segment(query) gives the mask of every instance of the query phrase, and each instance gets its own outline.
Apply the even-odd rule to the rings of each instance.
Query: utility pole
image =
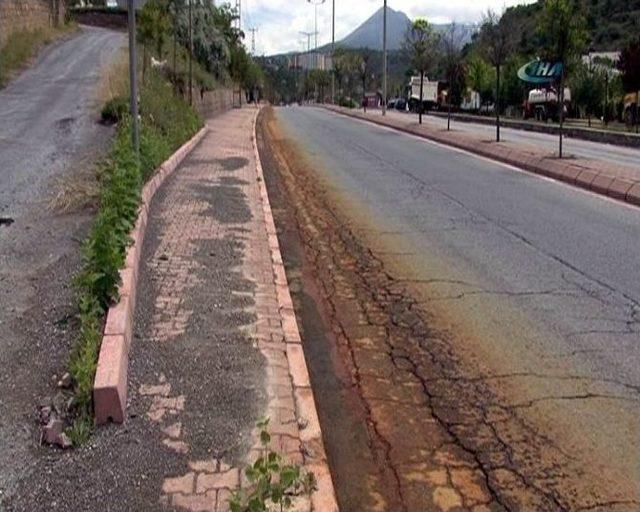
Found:
[[[189,2],[188,18],[189,28],[189,92],[188,96],[189,100],[189,105],[192,105],[193,101],[193,72],[192,65],[193,43],[193,37],[192,14],[192,0],[188,0]]]
[[[130,112],[132,119],[132,142],[134,151],[137,157],[139,157],[139,130],[138,107],[137,61],[136,40],[136,19],[135,4],[134,0],[128,0],[128,17],[129,39],[129,63],[130,85]]]
[[[332,104],[335,104],[335,79],[334,60],[335,48],[335,0],[332,0],[332,46],[331,67],[331,71],[332,85],[331,83],[332,91]]]
[[[317,21],[318,11],[317,13],[318,6],[324,4],[326,0],[307,0],[308,2],[314,5],[315,19],[315,26],[314,30],[315,38],[314,61],[314,69],[317,69],[318,65],[318,52],[317,54],[318,46],[318,32]]]
[[[310,38],[315,34],[317,34],[317,32],[308,32],[300,31],[300,34],[306,37],[307,37],[307,52],[311,51],[310,50]]]
[[[382,103],[382,115],[385,116],[387,107],[387,0],[384,0],[383,15],[383,68]]]
[[[240,32],[242,27],[241,18],[241,0],[236,0],[236,4],[237,22],[237,28]]]
[[[255,42],[255,35],[259,28],[255,27],[251,27],[247,29],[249,30],[247,31],[251,32],[251,54],[255,56],[256,47]]]

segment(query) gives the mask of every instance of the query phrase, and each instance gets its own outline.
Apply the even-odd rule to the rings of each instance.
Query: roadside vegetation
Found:
[[[258,421],[256,426],[259,431],[260,455],[254,463],[245,468],[244,473],[249,486],[232,492],[229,502],[230,512],[248,512],[289,511],[295,507],[296,499],[301,496],[310,497],[312,493],[317,487],[315,475],[311,472],[302,471],[298,465],[293,465],[286,462],[279,453],[269,449],[271,437],[268,431],[269,418]]]
[[[38,51],[46,45],[73,32],[78,27],[72,23],[68,23],[56,28],[44,28],[32,30],[28,30],[16,31],[10,35],[0,49],[0,88],[6,86],[12,75],[27,65],[29,61],[35,57]]]

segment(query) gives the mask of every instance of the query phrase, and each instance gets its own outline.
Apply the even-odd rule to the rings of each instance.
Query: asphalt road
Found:
[[[14,221],[0,223],[0,368],[0,386],[3,390],[0,397],[0,510],[5,498],[11,495],[20,479],[26,480],[44,458],[54,459],[57,454],[39,446],[39,428],[36,420],[38,407],[49,404],[58,391],[54,383],[67,366],[70,348],[77,334],[74,320],[77,313],[72,280],[81,263],[80,244],[91,220],[91,211],[83,207],[60,213],[52,207],[52,200],[63,185],[77,184],[77,170],[85,170],[83,177],[92,172],[91,165],[109,145],[113,129],[99,124],[99,101],[96,93],[102,69],[125,44],[125,34],[97,28],[83,27],[75,34],[46,48],[31,66],[0,92],[0,217]]]
[[[564,149],[568,155],[604,161],[631,167],[640,168],[640,148],[632,148],[588,141],[565,137]],[[551,152],[558,152],[558,136],[509,128],[501,126],[501,138],[506,141],[510,141],[537,146]],[[458,122],[453,119],[452,128],[457,131],[466,132],[485,137],[489,139],[495,137],[495,126],[477,123]],[[427,115],[422,118],[424,123],[440,128],[446,127],[447,123],[446,118]],[[397,116],[405,119],[418,117],[414,114],[390,111],[388,115]]]
[[[559,502],[573,504],[563,509],[616,510],[637,510],[640,502],[640,278],[637,261],[640,250],[640,210],[566,185],[320,109],[295,107],[277,109],[276,116],[288,137],[297,143],[357,232],[395,278],[410,284],[413,294],[430,317],[434,328],[452,334],[452,348],[464,369],[465,378],[485,380],[497,397],[494,405],[513,411],[542,439],[539,446],[522,448],[506,431],[501,440],[514,457],[522,451],[531,480],[558,493]],[[553,482],[544,469],[546,464],[554,473]],[[500,433],[498,419],[491,427]]]
[[[82,27],[81,33],[45,50],[34,67],[24,72],[0,92],[0,215],[15,217],[46,191],[52,177],[77,160],[78,153],[90,150],[87,143],[105,132],[97,123],[97,106],[96,87],[99,83],[101,69],[122,47],[125,41],[125,34],[95,27]]]

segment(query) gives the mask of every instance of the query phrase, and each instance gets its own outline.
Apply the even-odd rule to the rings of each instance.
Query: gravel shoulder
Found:
[[[102,67],[117,53],[124,43],[124,34],[100,29],[83,27],[78,33],[43,50],[32,68],[25,71],[0,92],[0,216],[8,221],[0,225],[0,365],[6,370],[0,373],[0,419],[0,504],[14,494],[18,482],[29,478],[42,462],[58,454],[39,447],[39,432],[36,416],[38,406],[49,403],[56,395],[56,379],[64,370],[76,328],[71,280],[80,265],[80,246],[92,217],[91,209],[60,213],[52,209],[52,200],[60,183],[72,180],[105,150],[112,135],[112,129],[99,125],[95,92]]]

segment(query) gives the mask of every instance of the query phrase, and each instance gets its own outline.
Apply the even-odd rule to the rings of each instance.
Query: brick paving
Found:
[[[229,493],[242,485],[241,468],[259,455],[254,423],[262,417],[269,417],[273,446],[289,461],[307,466],[319,479],[319,491],[310,499],[298,499],[295,510],[331,510],[336,507],[302,349],[268,202],[254,147],[255,108],[231,111],[209,122],[207,136],[159,192],[150,211],[148,228],[151,234],[145,242],[141,272],[141,284],[133,345],[144,344],[151,361],[134,356],[131,387],[138,386],[136,399],[145,411],[145,420],[153,425],[162,443],[152,443],[147,449],[172,452],[171,469],[164,472],[157,503],[174,509],[194,511],[226,511]],[[216,372],[217,363],[233,367]],[[240,353],[229,354],[235,345]],[[230,386],[228,394],[220,386]]]

